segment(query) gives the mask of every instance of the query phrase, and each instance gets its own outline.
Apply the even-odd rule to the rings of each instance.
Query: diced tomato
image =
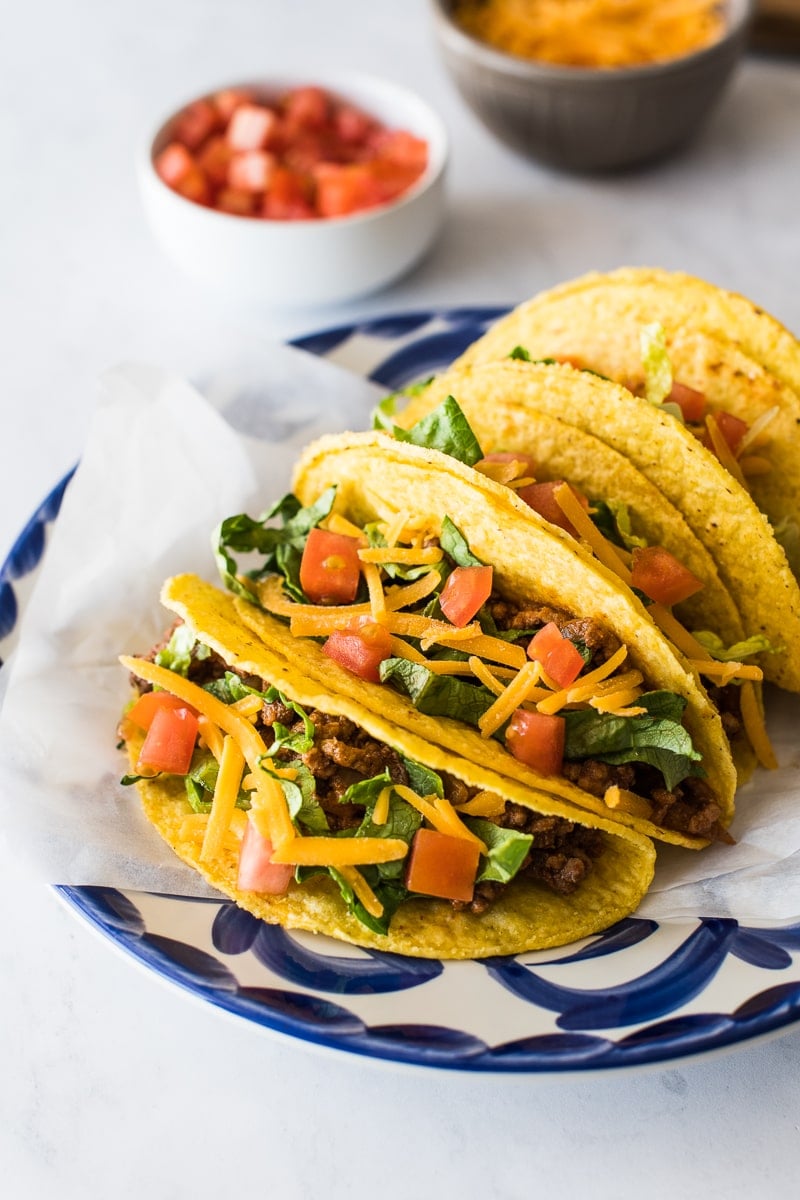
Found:
[[[384,202],[385,194],[369,164],[348,164],[320,163],[313,169],[316,186],[316,207],[319,215],[326,218],[344,216],[376,206]]]
[[[216,196],[216,208],[221,211],[240,216],[252,216],[256,210],[257,197],[254,193],[234,188],[222,188]]]
[[[226,137],[231,148],[236,151],[260,150],[266,147],[278,124],[278,117],[273,110],[262,105],[250,103],[245,103],[236,108],[227,127]]]
[[[641,591],[653,601],[669,606],[679,603],[703,588],[703,581],[698,578],[666,549],[658,545],[633,549],[631,568],[631,585]]]
[[[243,192],[258,193],[265,192],[269,184],[270,178],[275,166],[275,157],[268,152],[260,150],[238,153],[234,153],[229,164],[228,175],[228,183],[230,187]]]
[[[195,713],[193,708],[172,694],[164,691],[149,691],[140,695],[125,715],[127,719],[140,729],[148,731],[155,715],[161,708],[174,709],[183,708]]]
[[[541,662],[547,674],[562,688],[567,687],[576,680],[585,664],[583,657],[577,649],[573,642],[563,636],[555,623],[550,622],[535,634],[529,644],[527,654],[532,660]]]
[[[555,490],[564,484],[563,480],[535,483],[522,488],[517,492],[518,496],[546,520],[570,533],[573,537],[577,537],[577,532],[572,524],[566,517],[554,497]],[[587,498],[570,485],[569,486],[583,508],[587,511],[589,506]]]
[[[241,847],[237,883],[238,888],[242,890],[276,895],[285,893],[293,877],[295,868],[291,865],[272,863],[273,847],[271,841],[261,835],[252,821],[248,819]]]
[[[379,134],[375,141],[381,158],[412,169],[417,176],[424,171],[427,165],[428,155],[428,147],[426,141],[404,130],[386,130]]]
[[[321,604],[347,604],[353,601],[357,593],[360,576],[360,561],[358,557],[358,539],[315,528],[309,533],[303,553],[300,568],[300,581],[302,589],[312,603]]]
[[[489,453],[480,461],[487,463],[509,463],[516,462],[520,464],[520,476],[534,475],[535,470],[535,463],[531,455],[521,452],[498,452]]]
[[[667,402],[675,403],[680,407],[684,420],[689,423],[697,423],[703,419],[706,403],[706,397],[703,393],[679,382],[673,382],[671,392],[667,398]]]
[[[174,185],[174,190],[187,199],[199,204],[206,205],[210,203],[211,197],[211,191],[207,178],[198,166],[194,166],[192,170],[178,183]]]
[[[171,142],[157,155],[154,161],[155,168],[161,179],[172,188],[176,188],[196,167],[195,160],[185,146],[178,142]]]
[[[190,766],[198,731],[198,717],[185,705],[178,708],[160,707],[154,715],[139,754],[138,765],[139,770],[152,770],[185,776]]]
[[[306,86],[293,89],[284,98],[282,107],[287,124],[294,128],[318,128],[324,125],[328,118],[330,105],[328,96],[322,88],[314,86]]]
[[[219,127],[221,120],[218,110],[210,100],[200,99],[191,103],[180,112],[175,122],[175,137],[191,150],[197,150],[206,139]]]
[[[480,853],[478,845],[473,841],[444,834],[422,827],[416,833],[412,842],[405,879],[409,891],[444,899],[468,902],[472,900]]]
[[[252,102],[252,95],[244,89],[230,89],[220,90],[212,96],[212,101],[222,120],[226,125],[231,119],[236,109],[245,104]]]
[[[334,114],[334,125],[339,138],[346,143],[360,146],[364,144],[374,127],[374,121],[364,112],[352,105],[344,104]]]
[[[460,628],[468,624],[490,596],[492,588],[493,570],[492,566],[470,566],[455,568],[448,577],[440,596],[440,606],[444,614],[451,623]]]
[[[718,428],[728,445],[732,453],[736,455],[740,444],[748,428],[748,424],[734,415],[724,410],[716,410],[713,415]],[[713,450],[713,446],[707,430],[703,438],[704,445]]]
[[[281,99],[243,89],[226,89],[191,103],[174,118],[174,141],[158,156],[155,166],[167,185],[190,200],[236,215],[288,220],[340,217],[390,203],[410,188],[427,166],[428,144],[407,130],[390,130],[352,104],[341,101],[318,86],[295,88]],[[260,197],[252,207],[241,199],[244,192]]]
[[[517,708],[506,732],[506,743],[513,756],[546,776],[560,774],[562,770],[566,728],[564,718]]]
[[[366,615],[353,620],[344,630],[337,630],[330,634],[322,648],[325,654],[347,670],[361,678],[374,683],[380,683],[379,663],[392,656],[392,647],[391,636],[387,630]]]
[[[311,200],[313,185],[309,178],[287,167],[277,166],[272,173],[264,200],[263,215],[268,218],[277,219],[308,219],[316,217],[316,213]]]
[[[217,134],[209,138],[197,155],[197,162],[211,183],[218,187],[222,187],[227,183],[228,175],[228,168],[233,152],[223,135]]]

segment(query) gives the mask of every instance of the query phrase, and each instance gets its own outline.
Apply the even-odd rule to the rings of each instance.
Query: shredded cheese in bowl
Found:
[[[520,57],[566,66],[609,69],[633,67],[682,57],[716,43],[726,28],[724,5],[718,0],[455,0],[452,17],[465,32],[499,50]]]

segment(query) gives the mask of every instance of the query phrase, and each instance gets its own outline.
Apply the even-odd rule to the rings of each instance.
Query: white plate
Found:
[[[96,887],[58,888],[79,915],[161,977],[244,1019],[306,1041],[374,1058],[421,1066],[481,1072],[574,1072],[654,1064],[721,1049],[787,1029],[800,1019],[800,920],[781,926],[745,927],[734,919],[712,918],[660,922],[630,917],[601,935],[560,950],[462,963],[428,961],[346,947],[332,939],[292,933],[264,924],[227,901],[198,900]],[[394,390],[449,363],[501,313],[496,309],[450,309],[389,316],[318,333],[295,343]],[[69,476],[60,482],[22,531],[0,573],[0,663],[14,645],[19,615],[45,548],[47,528],[56,519]]]

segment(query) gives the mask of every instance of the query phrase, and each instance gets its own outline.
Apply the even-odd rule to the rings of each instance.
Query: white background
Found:
[[[142,359],[192,374],[225,362],[247,341],[289,336],[358,316],[433,305],[511,303],[587,269],[646,263],[691,271],[750,295],[795,330],[800,329],[800,65],[749,58],[701,138],[683,156],[647,172],[591,181],[552,174],[515,157],[488,136],[461,103],[435,56],[428,5],[421,0],[137,0],[49,0],[13,6],[5,0],[0,38],[0,562],[36,505],[80,455],[100,371],[121,360]],[[296,1197],[532,1197],[552,1193],[598,1197],[794,1196],[800,1159],[800,1032],[712,1060],[638,1074],[501,1080],[409,1071],[315,1051],[220,1014],[141,971],[30,881],[15,862],[14,846],[0,846],[0,1165],[10,1198],[182,1198],[236,1194]],[[152,243],[136,197],[133,155],[149,123],[174,103],[219,83],[291,68],[351,68],[410,83],[440,110],[452,140],[449,216],[442,239],[424,264],[390,290],[345,308],[276,316],[224,308],[180,277]]]

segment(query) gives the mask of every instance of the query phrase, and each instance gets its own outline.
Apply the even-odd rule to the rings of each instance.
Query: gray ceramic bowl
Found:
[[[677,59],[638,68],[598,69],[553,66],[502,53],[464,33],[451,19],[452,0],[432,0],[437,38],[445,66],[467,103],[493,134],[524,155],[572,171],[604,171],[624,168],[656,160],[679,148],[693,136],[714,107],[745,48],[756,0],[725,0],[728,27],[720,40],[702,51]]]

